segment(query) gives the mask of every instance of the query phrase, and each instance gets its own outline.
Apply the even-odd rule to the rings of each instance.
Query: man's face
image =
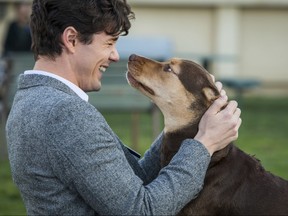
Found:
[[[76,74],[77,84],[81,89],[87,92],[92,91],[96,91],[100,90],[101,86],[101,81],[102,75],[109,66],[111,62],[117,62],[119,59],[119,55],[116,49],[116,43],[119,36],[112,36],[105,33],[94,34],[92,43],[87,45],[81,43],[76,47],[75,57],[71,63],[74,67],[73,70]]]

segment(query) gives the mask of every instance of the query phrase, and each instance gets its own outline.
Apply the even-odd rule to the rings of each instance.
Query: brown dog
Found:
[[[148,97],[157,105],[164,115],[164,134],[162,146],[161,159],[162,166],[167,165],[173,156],[178,150],[183,140],[187,138],[192,138],[197,134],[199,121],[206,110],[219,95],[219,93],[211,77],[207,71],[199,65],[191,61],[174,58],[166,62],[159,62],[132,54],[129,59],[127,77],[129,83]],[[182,215],[288,215],[288,182],[265,171],[258,160],[246,154],[231,143],[224,149],[213,154],[205,179],[204,187],[197,198],[189,203],[179,214]]]

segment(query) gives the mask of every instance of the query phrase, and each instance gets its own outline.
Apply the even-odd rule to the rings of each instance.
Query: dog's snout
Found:
[[[129,61],[133,61],[136,60],[137,56],[138,55],[132,54],[129,56]]]

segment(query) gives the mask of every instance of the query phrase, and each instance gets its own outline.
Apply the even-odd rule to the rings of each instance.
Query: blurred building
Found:
[[[170,40],[173,47],[173,56],[181,57],[195,60],[203,64],[220,79],[229,77],[238,78],[258,79],[263,83],[262,87],[274,89],[280,88],[288,93],[288,0],[129,0],[136,17],[132,24],[132,28],[128,37],[151,37],[164,38]],[[11,15],[9,12],[10,5],[13,0],[0,0],[1,14],[4,6],[7,10],[5,16],[1,17],[0,26],[0,32],[3,32],[5,24]],[[0,41],[4,37],[1,34]]]

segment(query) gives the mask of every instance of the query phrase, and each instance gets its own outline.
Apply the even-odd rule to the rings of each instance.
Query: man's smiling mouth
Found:
[[[106,70],[108,68],[105,66],[100,66],[99,68],[99,72],[100,70],[103,74]]]

